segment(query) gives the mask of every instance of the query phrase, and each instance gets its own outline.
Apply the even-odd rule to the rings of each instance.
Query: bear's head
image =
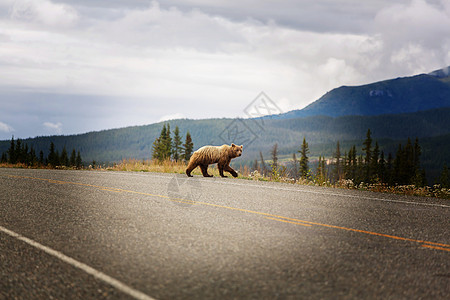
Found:
[[[243,149],[243,145],[239,146],[238,146],[233,143],[231,145],[231,149],[232,157],[237,157],[241,156]]]

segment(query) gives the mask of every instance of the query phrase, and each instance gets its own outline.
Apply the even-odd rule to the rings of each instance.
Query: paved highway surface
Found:
[[[196,177],[189,179],[184,175],[142,173],[9,169],[0,169],[0,299],[313,299],[450,299],[450,204],[448,200],[416,198],[364,192],[240,180]]]

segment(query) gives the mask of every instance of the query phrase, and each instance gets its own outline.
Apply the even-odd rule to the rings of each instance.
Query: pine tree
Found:
[[[349,170],[350,172],[348,161],[348,156],[347,152],[344,152],[343,158],[342,161],[342,178],[344,179],[348,178]]]
[[[262,174],[263,176],[267,176],[267,169],[263,156],[262,152],[260,150],[259,155],[260,153],[261,164],[261,168]]]
[[[403,164],[404,157],[403,153],[404,153],[401,143],[399,146],[393,162],[393,173],[392,180],[394,184],[405,184],[404,181],[404,162]]]
[[[17,160],[16,150],[15,149],[15,145],[14,136],[12,136],[10,147],[8,151],[9,159],[9,163],[11,164],[15,164]]]
[[[372,178],[370,178],[370,180],[371,182],[374,177],[379,179],[381,177],[379,173],[379,160],[380,152],[378,143],[376,140],[375,146],[373,150],[372,156],[370,164],[371,174]]]
[[[352,164],[354,169],[354,173],[356,174],[356,170],[358,166],[358,160],[357,156],[358,158],[356,147],[356,145],[353,145],[352,152]]]
[[[278,167],[278,145],[276,142],[273,147],[271,151],[272,160],[271,169],[272,174],[271,174],[273,179],[277,180],[280,177]]]
[[[178,126],[177,125],[174,132],[173,147],[172,145],[173,158],[176,162],[177,161],[179,160],[181,156],[182,146],[182,142]]]
[[[157,143],[153,146],[157,147],[156,152],[156,157],[159,161],[163,161],[165,158],[167,149],[166,149],[167,129],[165,124],[164,124],[160,134],[160,136],[155,142]]]
[[[54,166],[60,166],[61,164],[60,155],[58,149],[55,154],[55,162]]]
[[[300,174],[302,178],[306,178],[308,175],[309,168],[308,164],[309,160],[308,156],[309,150],[308,144],[306,141],[305,136],[301,147],[301,150],[297,151],[301,154],[300,163]]]
[[[23,161],[23,154],[22,156],[23,151],[23,147],[20,139],[18,139],[16,143],[15,156],[16,154],[16,163],[22,163]]]
[[[335,161],[334,166],[334,180],[337,181],[341,179],[342,175],[341,159],[340,142],[338,141],[337,140],[336,151],[334,154]]]
[[[319,156],[318,165],[316,174],[316,178],[320,183],[324,183],[326,180],[326,173],[325,162],[325,158],[321,156]]]
[[[357,170],[357,156],[356,147],[354,144],[349,151],[348,154],[347,165],[348,163],[348,173],[346,178],[349,179],[356,180]]]
[[[166,159],[168,155],[169,150],[167,146],[168,135],[167,130],[166,124],[165,123],[161,132],[160,138],[160,160],[162,161]]]
[[[389,185],[393,185],[394,183],[394,172],[393,161],[393,157],[391,153],[390,154],[389,152],[388,157],[386,164],[386,177],[385,182]]]
[[[363,152],[365,152],[365,157],[364,161],[367,166],[370,162],[372,157],[372,152],[371,148],[372,144],[371,132],[369,128],[366,135],[366,139],[363,144],[364,145]]]
[[[22,145],[21,154],[21,160],[22,160],[21,162],[27,165],[28,165],[30,161],[29,160],[28,148],[28,144],[24,144],[26,145]]]
[[[404,156],[405,174],[405,182],[406,184],[410,184],[412,183],[412,179],[414,176],[416,172],[415,163],[414,147],[413,146],[410,138],[408,138],[407,143],[404,149],[404,153],[405,157]]]
[[[69,161],[68,154],[66,148],[66,146],[64,146],[61,154],[60,160],[60,164],[64,166],[69,166]]]
[[[44,154],[42,150],[41,150],[39,154],[39,163],[40,165],[44,165]]]
[[[76,168],[79,169],[82,167],[82,160],[81,156],[80,151],[78,151],[76,159]]]
[[[59,155],[56,151],[55,153],[55,146],[53,142],[51,142],[48,156],[47,161],[48,159],[48,164],[52,166],[52,167],[56,167],[59,163]]]
[[[421,169],[420,168],[420,164],[421,148],[419,144],[419,141],[417,137],[416,136],[414,147],[414,168],[417,170]]]
[[[417,181],[420,174],[415,174],[417,173],[414,165],[414,149],[411,142],[410,138],[408,138],[408,142],[404,148],[400,143],[394,162],[394,183],[402,185],[414,184]]]
[[[186,161],[189,161],[192,155],[193,151],[194,144],[193,144],[191,136],[189,132],[189,130],[186,135],[185,143],[183,145],[184,152],[183,156]]]
[[[273,147],[271,152],[272,158],[272,170],[273,170],[278,168],[278,145],[276,142]]]
[[[324,155],[322,158],[321,164],[321,168],[324,180],[325,181],[326,181],[328,177],[328,173],[326,167],[326,161]]]
[[[76,166],[76,153],[75,149],[73,149],[70,157],[70,166],[72,167]]]
[[[55,157],[54,159],[55,153],[55,149],[54,144],[52,141],[50,144],[49,153],[47,158],[48,164],[49,164],[53,166],[55,165],[53,165],[55,162]]]
[[[416,136],[415,142],[413,148],[413,163],[411,167],[414,173],[414,175],[412,179],[412,183],[417,186],[422,187],[426,185],[426,181],[425,170],[421,169],[420,165],[421,147],[420,147],[418,138]]]
[[[442,171],[440,175],[439,182],[442,188],[450,188],[450,182],[449,169],[445,163],[444,164]]]
[[[160,138],[156,138],[154,142],[153,141],[152,150],[152,159],[161,161],[162,160],[161,147],[161,142]]]
[[[295,153],[293,153],[293,166],[292,171],[293,169],[293,174],[292,174],[294,178],[295,181],[299,180],[298,179],[299,168],[298,164],[298,160]]]
[[[170,124],[168,122],[167,125],[167,130],[163,141],[164,147],[163,156],[163,160],[170,159],[170,158],[172,155],[172,141],[170,128]]]
[[[152,158],[154,159],[158,159],[159,161],[163,161],[168,158],[170,158],[170,152],[171,146],[169,147],[168,143],[171,142],[168,137],[169,135],[167,129],[166,124],[164,124],[160,134],[159,138],[156,138],[153,144],[152,149]]]
[[[34,165],[32,166],[36,165],[37,161],[37,157],[35,151],[33,147],[31,147],[29,156],[28,161],[29,161],[29,165]]]
[[[384,151],[381,151],[380,156],[378,170],[379,176],[381,180],[381,182],[385,183],[387,182],[386,169],[386,163],[384,155]]]
[[[7,154],[6,153],[2,153],[1,159],[1,163],[7,163],[8,159],[7,158]]]
[[[362,149],[365,154],[364,161],[365,166],[364,167],[365,171],[365,175],[363,180],[366,182],[369,182],[371,177],[372,170],[370,164],[370,163],[372,159],[372,143],[371,132],[369,128],[366,135],[366,139],[363,144],[364,145],[363,149]]]
[[[367,168],[364,162],[364,159],[363,154],[361,154],[357,157],[356,168],[355,183],[360,183],[364,181],[365,181],[366,173]]]

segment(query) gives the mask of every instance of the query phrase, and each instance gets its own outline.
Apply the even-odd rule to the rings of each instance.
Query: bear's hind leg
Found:
[[[213,175],[208,174],[207,170],[208,166],[207,164],[202,164],[201,166],[200,164],[201,171],[204,177],[213,177]]]
[[[237,177],[238,176],[237,172],[228,165],[226,166],[225,166],[224,170],[230,173],[233,177]]]

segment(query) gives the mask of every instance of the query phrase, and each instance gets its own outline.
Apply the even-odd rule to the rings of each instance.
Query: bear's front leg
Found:
[[[208,166],[207,164],[202,164],[204,165],[200,165],[201,171],[204,177],[213,177],[213,175],[208,174],[207,170]]]
[[[237,172],[228,165],[225,167],[225,171],[229,172],[233,177],[237,177],[238,176]]]
[[[194,177],[191,174],[191,173],[197,166],[197,164],[191,162],[190,161],[186,170],[186,173],[188,177]]]
[[[219,170],[219,173],[221,177],[225,178],[228,177],[224,175],[224,169],[223,165],[219,164],[218,166]]]

